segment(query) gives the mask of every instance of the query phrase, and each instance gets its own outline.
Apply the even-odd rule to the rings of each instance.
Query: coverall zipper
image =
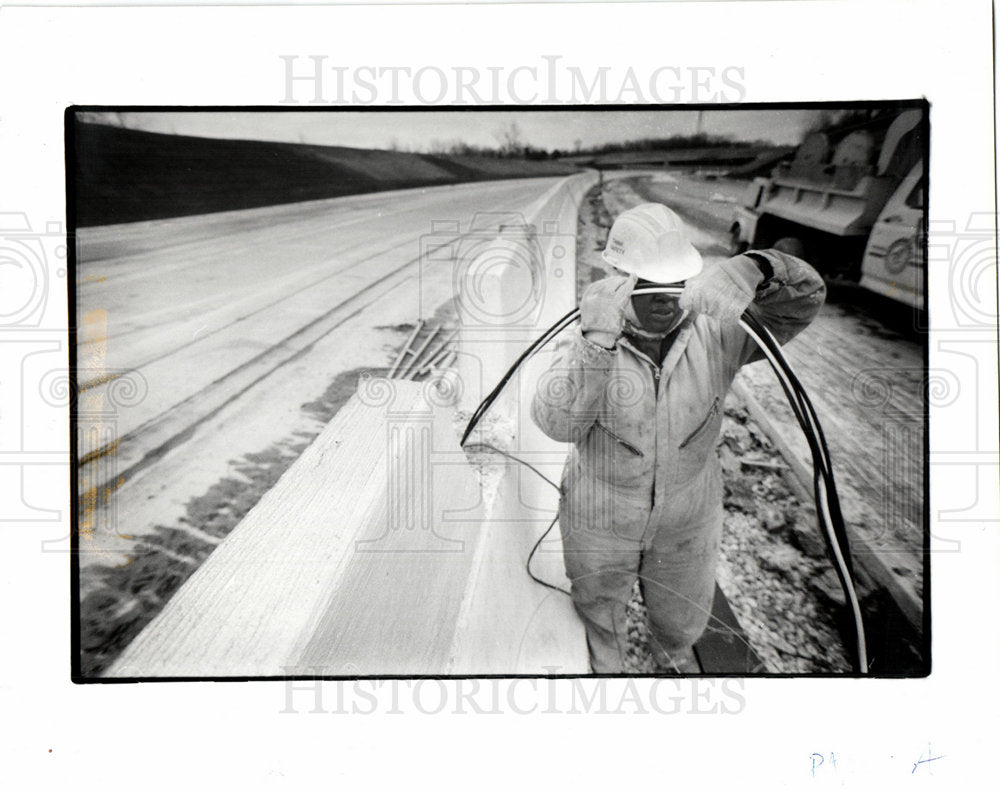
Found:
[[[650,371],[654,380],[654,424],[657,420],[655,413],[658,411],[659,397],[659,387],[661,376],[661,372],[659,366],[647,355],[629,344],[629,349],[633,351],[640,360],[648,363]],[[654,431],[654,451],[653,476],[653,483],[651,492],[650,511],[643,537],[644,542],[649,528],[656,502],[656,465],[655,460],[658,440]]]
[[[717,414],[719,406],[719,397],[717,396],[714,400],[708,414],[695,430],[680,444],[679,448],[684,448],[703,430],[714,417]]]
[[[649,356],[626,341],[625,346],[635,354],[638,359],[647,363],[654,380],[654,423],[658,423],[658,418],[656,414],[659,410],[659,388],[661,377],[661,368]],[[653,481],[651,489],[650,511],[648,517],[642,540],[645,546],[656,504],[656,454],[658,450],[658,437],[654,431],[654,444]]]
[[[595,421],[595,426],[604,432],[632,453],[641,457],[644,457],[644,453],[620,437],[598,421]]]
[[[645,546],[645,541],[656,503],[656,472],[655,453],[658,449],[659,440],[654,430],[654,452],[653,475],[653,482],[651,494],[651,504],[650,513],[643,534],[643,542]],[[660,369],[654,362],[651,369],[654,379],[654,423],[657,423],[657,415],[659,399]]]

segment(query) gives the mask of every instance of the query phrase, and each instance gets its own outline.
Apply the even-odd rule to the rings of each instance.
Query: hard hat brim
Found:
[[[664,259],[638,264],[628,262],[620,255],[606,249],[602,253],[602,260],[616,269],[627,274],[634,274],[641,279],[654,283],[673,283],[685,280],[699,273],[703,267],[702,257],[694,246],[685,240],[681,244],[677,244]]]

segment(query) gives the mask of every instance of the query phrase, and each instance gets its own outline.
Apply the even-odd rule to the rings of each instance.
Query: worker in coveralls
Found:
[[[562,476],[559,520],[574,605],[585,625],[592,669],[600,674],[625,672],[626,608],[638,578],[647,609],[651,651],[659,669],[677,672],[698,672],[692,648],[707,626],[712,607],[723,520],[721,469],[716,451],[726,394],[739,367],[762,356],[757,346],[737,322],[747,308],[784,344],[811,322],[824,302],[825,286],[817,272],[800,259],[778,250],[755,251],[705,266],[678,216],[660,204],[644,204],[623,212],[612,225],[603,258],[617,273],[590,285],[581,297],[579,329],[561,343],[554,366],[541,378],[532,405],[533,420],[553,439],[574,444]],[[680,296],[631,294],[637,282],[684,286]]]

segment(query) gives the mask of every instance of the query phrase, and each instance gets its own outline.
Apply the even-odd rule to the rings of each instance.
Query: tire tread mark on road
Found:
[[[301,348],[288,355],[207,411],[200,414],[186,427],[175,433],[146,453],[124,471],[116,472],[115,477],[126,480],[159,459],[171,450],[189,439],[197,428],[244,394],[282,368],[298,359],[312,349],[318,341],[365,309],[370,301],[359,307]],[[119,456],[127,444],[135,441],[139,432],[171,420],[171,413],[190,405],[197,399],[203,399],[205,394],[253,366],[278,353],[286,347],[288,341],[308,328],[304,327],[249,361],[211,383],[174,407],[169,412],[139,427],[120,439],[116,451]],[[90,453],[80,461],[80,467],[106,453],[106,447]],[[403,285],[405,280],[396,283],[375,295],[372,301]],[[326,318],[346,303],[342,303],[316,321]],[[107,482],[103,482],[97,487],[107,487]]]
[[[340,231],[353,225],[371,220],[370,215],[358,217],[355,213],[315,229],[316,217],[306,217],[282,224],[280,230],[264,225],[248,229],[235,227],[220,234],[164,243],[150,249],[124,253],[108,258],[98,258],[82,261],[80,266],[90,266],[103,263],[107,266],[123,266],[136,267],[146,259],[159,257],[168,251],[173,256],[184,254],[189,259],[194,256],[211,259],[211,253],[222,238],[243,236],[249,233],[266,232],[268,244],[279,246],[292,239],[312,238],[334,230]],[[203,260],[197,259],[192,261],[178,262],[160,269],[157,273],[176,273],[205,264]],[[113,275],[117,285],[148,277],[148,272],[136,271]],[[313,233],[304,234],[312,228]]]
[[[129,449],[139,444],[141,435],[158,432],[168,435],[140,458],[121,471],[113,469],[97,471],[95,483],[79,493],[81,498],[92,496],[95,490],[113,496],[114,481],[124,482],[151,464],[190,437],[196,428],[259,382],[299,357],[300,352],[279,362],[249,384],[202,413],[197,409],[228,381],[236,379],[252,367],[259,365],[268,357],[279,353],[288,343],[377,287],[382,287],[370,299],[314,339],[303,349],[302,353],[313,347],[318,341],[354,316],[377,299],[405,282],[401,273],[419,263],[422,257],[418,256],[378,279],[258,355],[205,386],[158,416],[147,421],[118,439],[114,454],[109,453],[109,445],[97,449],[85,457],[88,462],[110,454],[117,459],[128,456]],[[170,426],[185,419],[177,417],[177,411],[195,412],[191,424],[175,432]],[[478,233],[471,230],[453,236],[451,243],[459,242]],[[85,460],[79,460],[76,472],[81,478]],[[387,283],[391,278],[399,278],[399,282],[392,284]],[[493,211],[501,211],[501,207],[495,207]]]
[[[158,224],[127,229],[132,232],[141,231],[140,243],[150,233],[169,226],[177,230],[184,230],[185,235],[182,239],[159,239],[155,247],[143,248],[109,256],[100,256],[81,262],[85,265],[116,261],[116,259],[140,259],[168,251],[177,252],[215,245],[220,238],[226,236],[238,236],[249,233],[273,231],[275,222],[282,222],[282,228],[294,230],[300,226],[308,227],[324,214],[333,210],[346,216],[333,226],[338,229],[367,219],[356,214],[377,210],[372,206],[359,203],[331,206],[313,206],[304,212],[297,203],[246,210],[235,210],[253,212],[278,209],[297,209],[294,217],[287,217],[285,211],[248,218],[236,218],[211,215],[185,216],[154,221],[139,221]],[[105,233],[108,228],[117,229],[121,226],[99,226],[79,230],[84,246],[100,247],[116,240],[124,244],[136,243],[134,239],[126,237],[123,242],[117,237],[110,237]],[[183,229],[185,225],[196,225],[201,227]],[[324,203],[335,199],[320,199]]]
[[[411,214],[422,214],[427,212],[429,207],[425,205],[416,207],[402,207],[384,215],[385,208],[380,209],[376,219],[383,220],[396,220]],[[368,213],[363,216],[353,216],[342,221],[326,227],[310,235],[310,237],[318,236],[332,229],[340,231],[357,224],[371,222],[373,218]],[[302,238],[302,233],[298,226],[304,225],[308,228],[316,219],[311,217],[294,225],[295,230],[289,232],[286,226],[284,235],[276,239],[272,238],[268,241],[280,243],[293,238]],[[107,336],[106,340],[120,340],[138,332],[147,331],[151,327],[135,327],[137,328],[122,331]],[[166,269],[161,269],[160,273],[166,272],[173,273],[187,269],[204,265],[204,261],[199,260],[192,263],[179,264],[170,266]],[[161,359],[171,352],[167,352],[163,355],[143,362],[130,368],[136,369]],[[89,382],[79,387],[82,391],[111,380],[110,379],[93,382]],[[167,246],[166,250],[171,249],[176,253],[176,248],[184,246],[183,243]],[[115,276],[115,283],[120,284],[123,277],[128,279],[128,274],[121,276]],[[205,337],[208,337],[217,330],[189,342],[194,343]],[[134,255],[134,259],[141,259],[146,253]],[[351,265],[338,271],[343,272],[347,271],[355,265]],[[378,255],[397,248],[390,248],[374,255]],[[364,245],[355,245],[352,249]],[[371,256],[361,262],[370,260]],[[202,242],[194,242],[191,244],[199,244]],[[218,242],[218,236],[214,240]]]
[[[263,216],[249,219],[217,218],[203,227],[184,231],[187,235],[181,240],[161,239],[155,248],[137,249],[108,257],[98,257],[78,261],[79,267],[109,262],[122,263],[127,259],[142,259],[168,251],[176,254],[182,251],[195,252],[207,243],[210,250],[220,238],[219,223],[224,225],[222,236],[239,236],[260,231],[274,232],[274,222],[282,222],[282,228],[292,232],[283,238],[293,238],[300,227],[308,228],[322,215],[331,211],[349,214],[323,229],[342,230],[356,224],[370,221],[372,212],[383,218],[427,211],[427,206],[408,207],[405,203],[389,215],[382,215],[387,206],[375,204],[375,197],[385,200],[384,194],[373,193],[365,196],[351,196],[368,199],[335,206],[310,206],[304,213],[300,207],[293,218],[286,217],[286,211],[280,211],[274,216]],[[116,236],[108,236],[106,229],[118,230],[122,226],[100,226],[78,230],[78,249],[97,248],[119,238],[123,231]],[[192,223],[199,218],[192,216],[152,221],[142,221],[177,226]],[[505,192],[519,190],[519,184],[509,184],[505,181],[502,185],[496,181],[497,193],[494,200],[505,200]],[[241,211],[255,212],[263,209],[290,209],[303,206],[296,203]],[[439,195],[441,200],[452,201],[454,197],[450,187],[448,192]],[[321,199],[320,204],[345,198]],[[153,227],[140,229],[147,234],[157,229]],[[390,196],[400,201],[404,196]]]
[[[162,457],[171,450],[187,441],[201,424],[215,416],[222,410],[283,367],[294,362],[307,353],[321,340],[338,327],[358,314],[367,306],[367,304],[360,307],[321,335],[277,364],[233,394],[227,399],[199,417],[190,425],[145,454],[140,460],[118,475],[125,479],[139,472]],[[380,294],[376,298],[383,296],[402,286],[404,282],[400,282]],[[280,344],[268,351],[276,351]]]
[[[216,334],[244,320],[302,292],[332,277],[349,271],[377,257],[411,244],[413,240],[408,240],[396,245],[382,250],[319,279],[279,299],[173,349],[129,367],[128,371],[112,374],[105,374],[78,385],[79,393],[108,383],[124,375],[129,371],[137,370],[171,356],[175,353]],[[427,212],[426,205],[415,208],[403,208],[385,217],[397,218],[402,215]],[[137,328],[109,336],[107,340],[117,340],[148,328]],[[370,221],[370,217],[356,217],[337,226],[341,229],[350,225]],[[459,235],[452,241],[460,241],[468,236],[471,232]],[[98,449],[87,457],[102,455],[102,451]],[[136,431],[141,430],[144,426],[139,426]],[[387,275],[392,276],[398,269]]]
[[[343,274],[373,259],[412,244],[412,240],[408,239],[399,244],[380,250],[373,254],[332,272],[248,313],[218,327],[183,344],[133,366],[130,370],[137,370],[167,358],[187,348],[254,316],[330,279]],[[125,375],[128,371],[102,375],[79,385],[79,392],[84,392],[94,387],[107,383]],[[114,338],[118,339],[130,333],[122,333]],[[305,325],[302,330],[311,325]],[[322,316],[316,320],[322,320]]]
[[[122,471],[112,470],[114,480],[126,481],[190,438],[198,427],[262,381],[311,350],[318,342],[378,299],[406,283],[405,270],[415,266],[421,260],[419,256],[395,269],[387,275],[375,281],[261,353],[215,380],[174,406],[167,412],[143,424],[117,440],[115,455],[122,458],[139,440],[141,434],[161,430],[169,435]],[[285,350],[289,343],[339,312],[349,308],[351,302],[360,302],[367,294],[370,298],[310,341],[300,349],[283,358],[215,405],[200,412],[196,409],[225,385]],[[83,467],[88,463],[107,454],[109,448],[105,446],[88,454],[78,463],[77,474],[81,476]],[[178,411],[195,409],[195,414],[185,427],[175,432],[169,425],[185,418],[177,416]],[[101,480],[94,486],[79,495],[81,499],[91,495],[94,489],[111,491],[116,488],[113,481]],[[455,237],[456,242],[470,234],[463,234]]]

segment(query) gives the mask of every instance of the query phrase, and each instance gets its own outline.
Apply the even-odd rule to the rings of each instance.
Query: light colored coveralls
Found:
[[[554,440],[574,443],[562,476],[559,517],[567,575],[571,581],[574,606],[585,623],[592,668],[597,673],[623,673],[626,642],[626,609],[636,577],[641,581],[654,657],[663,667],[670,667],[670,658],[688,651],[704,632],[711,610],[723,520],[721,469],[715,450],[721,425],[726,394],[739,367],[762,356],[756,344],[738,324],[724,326],[708,315],[687,315],[660,366],[622,336],[612,351],[587,341],[578,330],[562,342],[554,366],[541,379],[532,404],[533,419]],[[750,309],[783,344],[809,324],[824,303],[825,287],[817,272],[797,258],[774,250],[760,252],[772,265],[774,276],[759,288]]]

